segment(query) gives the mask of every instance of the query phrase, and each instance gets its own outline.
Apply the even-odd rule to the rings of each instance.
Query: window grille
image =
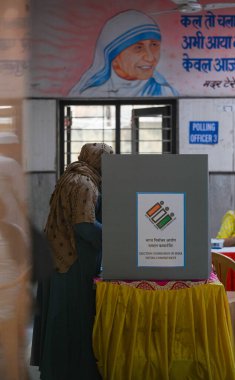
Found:
[[[150,102],[98,102],[94,103],[82,102],[61,102],[60,107],[60,113],[63,126],[61,127],[60,140],[60,172],[63,172],[67,165],[76,160],[83,144],[91,142],[103,142],[112,146],[116,154],[173,154],[177,152],[176,113],[176,101],[155,101]]]

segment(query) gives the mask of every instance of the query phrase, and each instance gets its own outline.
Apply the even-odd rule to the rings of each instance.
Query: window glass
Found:
[[[173,124],[171,111],[172,109],[172,104],[161,104],[161,100],[158,104],[122,104],[116,103],[112,104],[90,105],[85,104],[69,105],[64,106],[64,112],[63,161],[63,167],[76,160],[81,148],[85,143],[94,142],[104,142],[113,147],[114,153],[127,154],[151,154],[172,153],[175,149],[175,141],[172,140],[176,135],[172,133]],[[116,115],[121,115],[117,120]]]

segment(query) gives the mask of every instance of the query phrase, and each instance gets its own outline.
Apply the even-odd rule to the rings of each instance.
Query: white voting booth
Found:
[[[168,280],[207,279],[210,271],[210,263],[208,239],[208,164],[207,155],[104,155],[102,159],[102,190],[103,234],[103,279],[147,279]]]

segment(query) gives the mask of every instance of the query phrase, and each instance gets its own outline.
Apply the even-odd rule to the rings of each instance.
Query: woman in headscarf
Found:
[[[140,11],[133,10],[130,10],[119,13],[106,22],[97,41],[94,59],[91,66],[82,77],[78,84],[73,87],[68,95],[71,96],[98,97],[105,97],[172,96],[178,96],[177,92],[155,68],[160,58],[160,53],[161,35],[159,27],[154,20]]]
[[[93,144],[85,144],[82,148],[77,161],[69,165],[58,181],[50,201],[50,210],[45,230],[53,252],[55,265],[55,272],[52,277],[50,291],[50,295],[45,335],[40,366],[42,380],[93,380],[100,379],[92,349],[92,332],[95,309],[95,296],[93,288],[93,278],[100,273],[102,240],[101,207],[100,201],[101,189],[101,154],[113,154],[111,146],[101,143]]]

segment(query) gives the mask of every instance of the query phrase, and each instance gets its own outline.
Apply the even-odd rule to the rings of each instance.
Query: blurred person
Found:
[[[0,350],[1,354],[0,367],[0,378],[6,380],[23,380],[28,378],[26,358],[26,328],[29,322],[31,299],[30,287],[31,279],[31,265],[29,239],[27,225],[28,227],[26,212],[26,191],[25,180],[22,168],[18,160],[18,155],[20,148],[17,136],[11,132],[1,131],[0,134]]]
[[[92,349],[92,333],[95,310],[95,297],[93,285],[93,280],[95,276],[99,275],[101,266],[102,234],[101,205],[101,155],[106,154],[113,154],[111,146],[101,143],[92,143],[83,145],[77,161],[70,164],[58,181],[50,201],[50,209],[45,229],[46,234],[52,249],[54,260],[55,271],[52,276],[51,281],[48,307],[46,319],[46,328],[41,358],[39,365],[42,380],[95,380],[100,379]]]
[[[19,142],[15,133],[11,132],[1,132],[0,133],[0,195],[6,206],[4,218],[7,222],[16,224],[22,229],[22,233],[27,234],[27,209],[26,205],[27,201],[27,194],[24,174],[21,166],[18,160],[19,158]]]
[[[5,156],[10,157],[20,164],[21,160],[21,156],[19,139],[15,132],[9,131],[0,131],[0,149],[1,155]]]
[[[3,199],[1,193],[0,198],[0,379],[5,380],[21,380],[28,379],[28,375],[25,355],[26,353],[26,338],[25,331],[28,321],[30,309],[30,294],[28,285],[30,281],[31,272],[28,253],[29,249],[27,242],[21,228],[17,225],[5,219],[7,208],[6,204]]]
[[[139,96],[143,97],[150,96],[176,96],[179,94],[156,69],[160,58],[160,52],[162,36],[158,25],[153,19],[141,12],[136,10],[128,10],[120,13],[108,20],[104,26],[98,38],[93,62],[91,66],[84,74],[80,80],[71,90],[68,95],[70,96],[99,97],[135,97]]]
[[[9,309],[11,311],[2,323],[3,329],[0,335],[0,344],[3,348],[3,361],[0,366],[4,372],[4,377],[0,377],[2,379],[17,379],[22,380],[28,377],[27,346],[27,333],[26,329],[30,327],[31,318],[34,312],[32,308],[34,299],[33,294],[33,290],[35,283],[49,277],[52,271],[52,257],[49,253],[50,249],[45,237],[34,225],[29,219],[27,212],[27,194],[24,174],[20,164],[19,153],[19,142],[17,137],[13,132],[0,132],[0,198],[2,206],[0,229],[1,237],[1,263],[0,276],[2,281],[0,281],[0,302],[2,311]],[[9,328],[4,334],[4,329],[7,325]],[[39,303],[37,298],[35,302]],[[6,338],[10,335],[10,339]],[[20,366],[18,362],[20,359]]]
[[[14,224],[21,232],[28,243],[28,246],[31,250],[32,278],[31,279],[33,283],[47,277],[51,270],[52,264],[52,259],[48,253],[48,243],[45,236],[36,227],[28,215],[27,208],[27,189],[25,175],[20,164],[20,146],[18,138],[14,132],[4,132],[0,131],[0,196],[5,206],[5,210],[3,220],[9,224]]]
[[[25,311],[28,315],[23,329],[23,324],[21,323],[22,327],[20,339],[15,330],[14,340],[12,335],[10,344],[6,341],[9,349],[16,353],[23,351],[25,355],[25,361],[22,354],[21,352],[21,365],[27,367],[29,364],[26,350],[27,350],[26,344],[31,342],[26,342],[27,334],[26,329],[30,327],[32,316],[37,326],[36,332],[33,338],[33,349],[38,345],[41,346],[41,335],[43,336],[44,327],[40,312],[48,298],[44,297],[43,304],[41,294],[47,294],[48,280],[53,268],[51,251],[47,239],[29,218],[27,210],[27,189],[25,175],[20,164],[20,146],[18,137],[15,133],[8,131],[0,131],[0,198],[5,211],[1,216],[1,227],[7,239],[6,241],[11,247],[11,256],[15,256],[16,261],[8,260],[6,255],[2,255],[2,271],[0,274],[2,277],[2,281],[7,281],[1,286],[13,288],[20,299],[21,295],[17,293],[25,287],[25,294],[30,305],[26,305]],[[10,369],[15,371],[14,376],[18,375],[23,380],[24,376],[28,376],[27,368],[23,377],[22,370],[14,364]],[[11,302],[15,315],[14,324],[20,317],[18,310],[14,305],[14,297],[8,297],[8,304]],[[5,301],[7,292],[0,292],[0,303]],[[19,264],[20,256],[25,262],[26,267],[22,269]],[[18,281],[18,277],[21,278],[22,271],[26,273],[23,282]],[[39,282],[36,300],[34,294],[34,289]],[[11,273],[12,282],[7,280],[7,273]],[[18,283],[16,287],[10,284],[14,281]]]
[[[21,117],[22,101],[25,97],[25,91],[27,71],[27,62],[28,49],[19,49],[23,37],[31,35],[28,26],[28,8],[26,2],[22,0],[0,0],[1,24],[1,40],[4,45],[1,50],[0,97],[0,199],[0,380],[24,380],[28,379],[26,356],[26,329],[29,323],[31,298],[30,294],[31,274],[31,267],[28,230],[27,230],[25,178],[24,178],[20,160],[22,147],[17,137],[23,130]],[[14,128],[16,134],[9,131]]]
[[[235,246],[235,212],[232,210],[230,210],[226,212],[222,219],[220,228],[217,234],[216,238],[218,239],[222,239],[224,240],[223,244],[225,248],[226,247]]]

